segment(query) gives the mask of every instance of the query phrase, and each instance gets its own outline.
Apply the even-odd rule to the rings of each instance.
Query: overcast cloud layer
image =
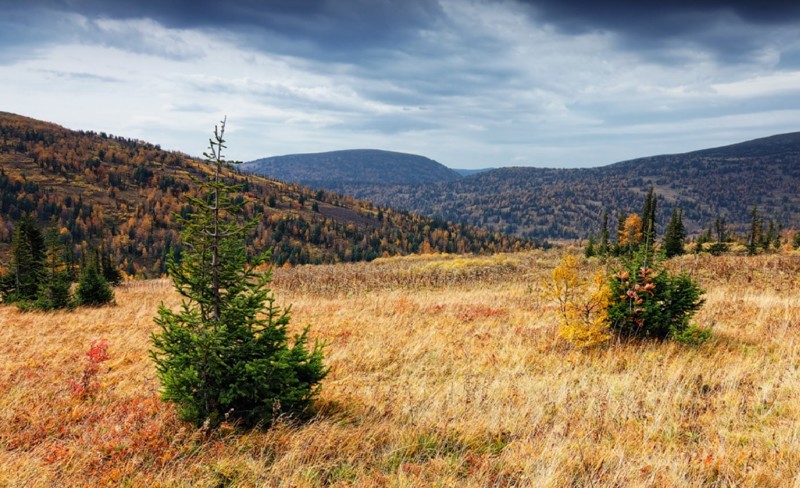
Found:
[[[800,129],[800,2],[767,1],[676,0],[655,6],[643,1],[475,0],[298,0],[221,2],[178,0],[0,0],[0,110],[55,122],[73,129],[94,130],[138,138],[195,155],[201,154],[214,123],[228,115],[230,158],[244,160],[280,154],[373,147],[425,155],[452,167],[469,168],[516,165],[573,167],[596,166],[641,156],[699,149]]]

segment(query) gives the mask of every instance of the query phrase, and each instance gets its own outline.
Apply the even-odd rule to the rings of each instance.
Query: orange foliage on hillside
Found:
[[[174,251],[179,257],[182,250],[174,215],[186,216],[193,210],[184,197],[194,194],[192,178],[201,178],[209,171],[204,162],[177,152],[164,151],[158,145],[102,133],[72,131],[56,125],[0,112],[0,257],[10,241],[14,222],[24,214],[32,214],[44,225],[57,226],[62,240],[72,251],[74,259],[81,259],[90,247],[104,247],[111,252],[114,261],[130,275],[159,275],[165,272],[167,256]],[[257,219],[255,234],[249,244],[252,253],[273,249],[273,261],[278,264],[326,263],[369,260],[385,255],[399,255],[417,252],[421,249],[450,253],[511,251],[531,248],[530,243],[500,234],[381,208],[351,198],[230,171],[225,176],[230,182],[242,185],[243,219]]]

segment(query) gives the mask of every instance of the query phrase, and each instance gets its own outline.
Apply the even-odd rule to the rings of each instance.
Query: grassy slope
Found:
[[[311,323],[313,336],[328,341],[327,362],[331,369],[320,398],[317,418],[304,425],[283,423],[266,432],[235,433],[231,428],[207,434],[177,421],[172,407],[161,404],[147,348],[158,303],[179,304],[168,281],[137,282],[118,289],[116,307],[54,314],[21,314],[11,307],[0,307],[0,485],[59,485],[102,484],[219,486],[311,486],[329,484],[368,486],[558,486],[599,484],[617,486],[785,486],[800,482],[800,255],[753,257],[686,256],[670,264],[693,273],[708,290],[707,302],[697,318],[700,325],[714,325],[715,340],[697,348],[670,343],[616,344],[588,352],[571,349],[556,339],[552,306],[539,298],[539,284],[558,261],[555,253],[531,253],[481,258],[406,257],[361,264],[279,270],[275,283],[280,302],[293,303],[293,327]],[[104,362],[95,399],[73,397],[67,381],[81,377],[84,352],[93,336],[109,339],[111,360]]]

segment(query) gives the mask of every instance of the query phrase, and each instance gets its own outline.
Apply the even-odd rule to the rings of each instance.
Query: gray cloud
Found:
[[[241,0],[234,2],[202,0],[30,0],[25,5],[27,9],[77,13],[91,19],[151,19],[169,28],[188,29],[205,29],[229,35],[250,47],[265,51],[332,60],[351,60],[355,57],[375,55],[384,49],[391,49],[412,37],[420,30],[434,26],[443,13],[434,0],[271,0]]]
[[[35,39],[14,27],[25,12],[38,17],[42,12],[79,14],[91,22],[78,34],[88,40],[130,50],[180,59],[199,55],[188,46],[166,40],[153,44],[145,33],[132,29],[111,32],[98,28],[98,19],[151,19],[168,28],[209,30],[250,49],[323,61],[343,62],[370,68],[377,66],[385,68],[388,59],[404,54],[425,56],[432,47],[424,42],[423,33],[448,28],[445,2],[437,0],[240,0],[233,2],[198,0],[30,0],[26,2],[9,2],[1,7],[5,14],[17,17],[17,21],[7,23],[15,32],[7,38]],[[476,0],[470,3],[503,8],[516,5],[527,11],[533,22],[549,24],[569,35],[602,31],[615,34],[619,46],[634,52],[646,52],[649,59],[669,64],[686,62],[685,51],[704,50],[725,63],[749,63],[763,58],[768,52],[785,50],[788,44],[800,44],[800,3],[781,0],[677,0],[666,2],[653,2],[637,0]],[[472,38],[470,44],[457,46],[461,49],[490,50],[492,39]],[[789,57],[782,65],[796,66],[795,57]],[[56,34],[39,32],[38,39],[47,39]]]
[[[115,112],[108,120],[88,114],[72,127],[133,132],[133,136],[192,152],[184,142],[201,130],[200,119],[228,115],[248,138],[238,143],[250,159],[278,153],[363,147],[416,151],[449,165],[466,166],[517,164],[594,165],[662,151],[676,143],[675,150],[696,149],[709,145],[768,134],[747,132],[748,119],[755,128],[798,130],[785,107],[798,106],[800,72],[800,7],[767,0],[761,10],[744,1],[680,0],[658,4],[643,1],[469,0],[292,0],[222,2],[177,0],[0,0],[0,86],[17,97],[0,98],[0,103],[12,106],[35,106],[46,115],[71,101],[98,112]],[[39,81],[42,72],[60,79]]]
[[[635,0],[610,0],[601,2],[590,0],[565,1],[555,0],[519,0],[530,7],[536,18],[553,25],[565,32],[576,33],[604,30],[618,34],[621,46],[634,51],[649,51],[650,57],[656,52],[663,62],[681,62],[686,61],[675,53],[681,48],[706,49],[723,62],[748,62],[760,56],[765,49],[776,48],[788,40],[800,40],[800,2],[780,0],[764,0],[757,2],[746,0],[677,0],[658,2]]]

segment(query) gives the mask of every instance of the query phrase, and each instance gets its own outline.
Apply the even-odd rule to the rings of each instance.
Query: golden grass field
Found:
[[[686,256],[670,262],[670,268],[688,271],[707,289],[706,303],[696,318],[700,326],[713,326],[713,339],[695,347],[670,342],[612,343],[588,351],[573,348],[557,337],[554,305],[541,298],[542,284],[558,261],[558,251],[475,258],[430,256],[384,259],[368,264],[309,267],[276,270],[275,289],[279,303],[293,304],[293,327],[311,324],[312,336],[327,342],[326,361],[331,370],[323,385],[315,417],[307,423],[278,422],[272,429],[240,432],[228,425],[209,433],[178,421],[173,406],[161,403],[148,347],[158,303],[176,306],[180,301],[167,280],[130,283],[116,290],[117,306],[60,313],[20,313],[13,307],[0,305],[0,486],[555,486],[800,486],[800,254],[747,257]],[[69,381],[80,380],[88,362],[84,356],[92,338],[107,338],[109,359],[101,364],[93,395],[75,395]]]

